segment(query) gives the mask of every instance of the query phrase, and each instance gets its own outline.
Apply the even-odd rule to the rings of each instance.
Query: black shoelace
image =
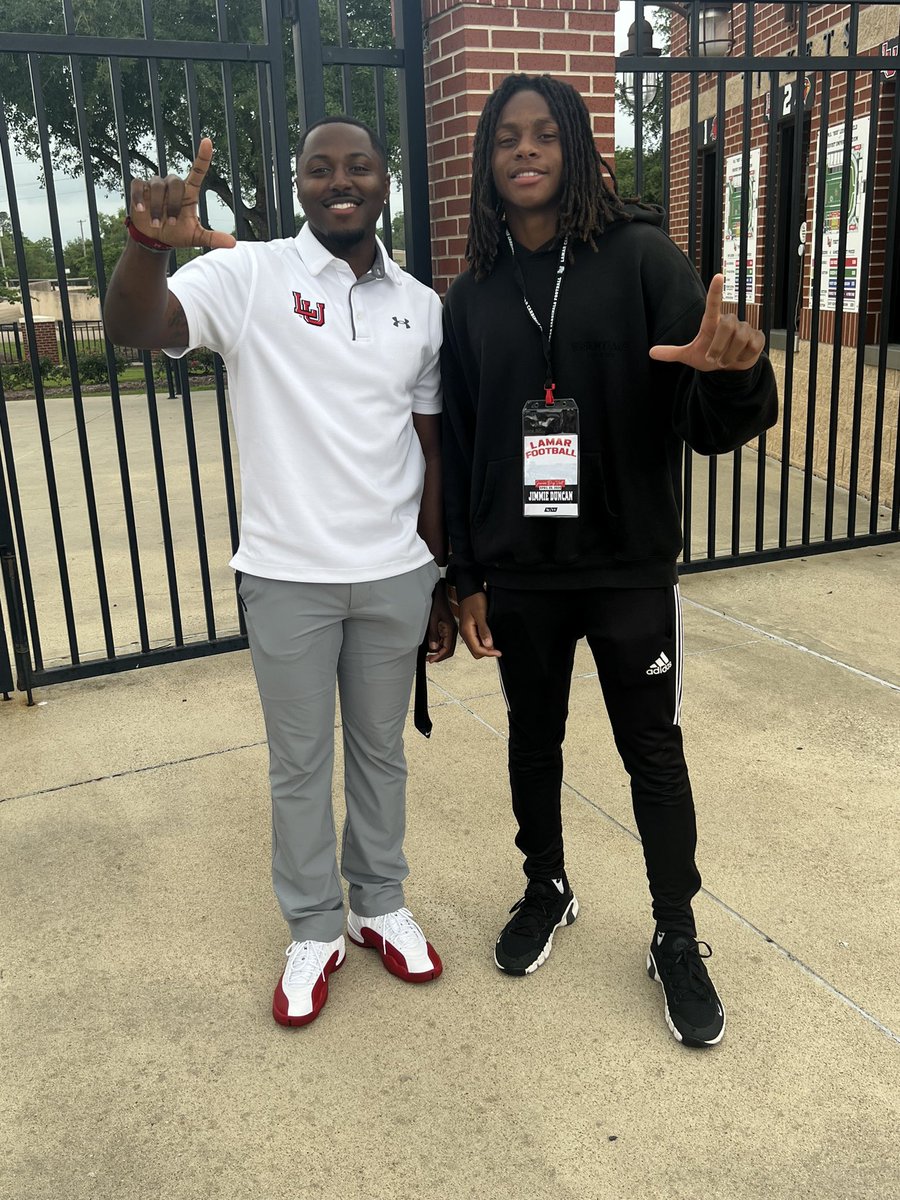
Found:
[[[686,1000],[696,1000],[709,1003],[712,999],[712,989],[707,972],[702,960],[712,957],[712,948],[704,941],[686,941],[673,955],[661,956],[671,982],[674,1003]],[[705,947],[707,953],[703,954],[699,947]]]
[[[526,892],[524,896],[509,910],[511,914],[517,914],[510,931],[528,938],[542,933],[545,923],[553,918],[553,899],[536,892]]]

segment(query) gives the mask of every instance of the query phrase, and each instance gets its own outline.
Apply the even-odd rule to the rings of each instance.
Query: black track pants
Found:
[[[564,867],[561,812],[562,752],[575,647],[579,637],[586,637],[598,669],[599,679],[617,748],[630,778],[635,818],[641,836],[656,923],[662,928],[695,933],[690,901],[701,885],[695,862],[696,826],[690,782],[683,752],[680,718],[682,671],[682,631],[680,597],[677,586],[659,588],[525,591],[489,588],[488,622],[496,648],[503,652],[498,664],[509,715],[509,770],[514,812],[520,829],[515,842],[525,856],[524,870],[529,877],[559,877]]]

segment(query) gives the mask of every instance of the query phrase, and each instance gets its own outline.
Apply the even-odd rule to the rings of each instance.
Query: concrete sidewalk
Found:
[[[560,934],[550,961],[530,979],[505,978],[492,966],[491,945],[522,885],[505,777],[504,707],[493,665],[472,662],[466,651],[431,672],[434,734],[428,743],[408,725],[410,904],[444,957],[445,976],[424,988],[405,986],[353,945],[320,1019],[307,1029],[287,1031],[272,1023],[270,1001],[287,937],[269,888],[266,745],[249,659],[242,653],[41,690],[31,710],[18,698],[0,706],[0,866],[4,885],[0,1003],[3,1057],[2,1200],[164,1200],[461,1198],[584,1200],[889,1200],[900,1195],[900,987],[897,982],[900,545],[685,577],[686,659],[684,725],[698,808],[705,891],[696,903],[701,936],[716,950],[710,967],[729,1012],[723,1045],[705,1052],[682,1049],[665,1028],[661,992],[643,968],[652,924],[626,781],[612,745],[590,656],[580,647],[567,746],[565,812],[569,869],[582,909],[576,925]]]

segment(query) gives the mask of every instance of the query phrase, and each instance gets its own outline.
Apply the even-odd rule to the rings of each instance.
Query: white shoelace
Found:
[[[411,913],[406,907],[376,918],[367,918],[366,923],[374,926],[376,934],[382,938],[383,945],[388,941],[399,950],[403,951],[425,946],[427,940],[422,930],[413,918]]]
[[[307,940],[303,942],[292,942],[285,952],[289,963],[286,969],[285,982],[289,987],[300,986],[307,986],[314,982],[318,976],[324,973],[324,967],[327,961],[322,952],[322,943]]]

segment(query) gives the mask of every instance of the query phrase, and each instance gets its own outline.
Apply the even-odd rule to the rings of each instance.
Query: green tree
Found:
[[[100,253],[103,265],[104,279],[108,281],[123,249],[125,236],[124,223],[126,212],[124,207],[114,214],[98,213],[98,223],[100,238]],[[96,292],[98,285],[93,239],[79,237],[70,240],[63,248],[64,261],[71,278],[89,278]],[[179,266],[199,254],[200,250],[180,249],[175,252]]]
[[[57,272],[52,241],[50,237],[33,240],[23,237],[23,244],[26,270],[28,279],[41,279],[56,278]]]
[[[663,197],[662,180],[662,149],[658,147],[652,151],[644,153],[642,163],[643,176],[639,199],[647,203],[662,204]],[[615,152],[615,169],[619,194],[626,199],[636,198],[634,148],[630,146],[617,146]]]
[[[221,63],[195,63],[195,74],[201,127],[213,140],[216,151],[207,180],[208,188],[233,212],[240,235],[263,240],[270,236],[265,209],[265,184],[269,165],[263,158],[259,124],[259,99],[256,69],[252,64],[232,63],[227,84]],[[107,59],[76,59],[84,95],[92,171],[98,184],[111,192],[122,191],[122,168]],[[40,58],[41,81],[55,168],[72,176],[82,175],[82,160],[68,58],[45,55]],[[131,170],[137,176],[159,173],[147,62],[139,59],[120,59],[119,63]],[[183,63],[162,60],[157,67],[162,111],[160,132],[168,171],[184,173],[194,156]],[[5,103],[12,142],[32,161],[40,162],[40,145],[27,55],[0,55],[0,99]],[[215,0],[182,0],[177,4],[156,6],[155,38],[209,41],[216,37]],[[78,33],[142,38],[140,8],[133,0],[83,0],[75,6]],[[348,0],[346,8],[354,46],[389,46],[392,42],[390,0]],[[9,32],[64,33],[61,0],[5,0],[2,24]],[[252,44],[261,40],[259,5],[233,0],[226,4],[226,41]],[[374,74],[365,68],[352,68],[351,89],[355,116],[375,125]],[[286,87],[285,103],[292,139],[299,136],[291,28],[283,25],[283,52]],[[399,121],[395,77],[388,71],[385,78],[385,101],[392,170],[398,170]],[[223,95],[229,90],[233,103],[239,193],[234,195]],[[344,109],[340,68],[325,69],[326,112],[337,113]],[[337,5],[320,4],[323,44],[338,44]]]
[[[391,222],[392,246],[394,250],[405,250],[405,226],[404,213],[401,211],[393,214]]]
[[[8,213],[3,210],[0,214],[0,286],[6,288],[10,277],[9,265],[13,256],[13,247],[11,233],[11,221]],[[8,299],[11,297],[5,296],[0,298]]]
[[[31,279],[46,278],[56,278],[56,269],[51,238],[46,237],[36,241],[23,237],[22,241],[24,253],[26,276]],[[9,291],[9,281],[18,279],[19,272],[12,232],[11,220],[7,212],[0,212],[0,285]],[[4,294],[3,299],[12,299],[12,296]]]
[[[98,213],[101,255],[105,279],[108,280],[122,252],[125,234],[124,223],[126,211],[123,206],[116,214]],[[71,277],[88,277],[96,288],[97,276],[93,239],[79,236],[70,240],[63,248],[63,257]]]

